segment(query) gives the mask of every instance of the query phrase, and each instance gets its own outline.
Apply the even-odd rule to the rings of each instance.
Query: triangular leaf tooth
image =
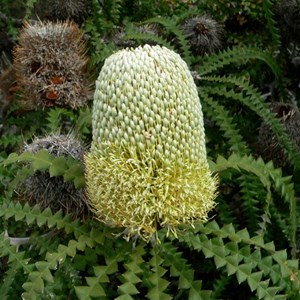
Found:
[[[277,261],[286,261],[287,259],[287,254],[286,250],[281,250],[279,251],[275,251],[277,252],[273,254],[274,259]]]
[[[44,291],[44,282],[40,276],[40,273],[35,271],[29,274],[29,278],[32,283],[32,289],[37,293],[42,294]]]
[[[75,286],[75,290],[76,296],[77,296],[79,300],[92,300],[92,299],[89,295],[89,287],[81,286]]]
[[[241,264],[243,265],[239,265],[238,268],[236,275],[236,276],[238,280],[239,284],[247,280],[248,277],[251,273],[251,266],[250,266],[247,264]]]
[[[187,271],[183,271],[180,276],[179,279],[178,287],[181,289],[189,289],[191,286],[193,282],[194,278],[194,270],[185,270]]]
[[[161,293],[161,292],[154,288],[152,289],[147,293],[146,297],[150,300],[171,300],[172,298],[171,296],[165,293]]]
[[[139,292],[133,283],[129,282],[127,282],[123,284],[118,287],[118,292],[121,294],[134,295],[139,294]]]
[[[260,283],[263,273],[264,272],[254,272],[256,273],[252,273],[247,279],[247,282],[252,292],[257,289],[258,285],[259,287],[259,281]]]
[[[133,300],[135,299],[130,296],[131,295],[126,294],[128,295],[124,294],[126,295],[121,295],[114,299],[117,300]]]
[[[35,292],[32,290],[28,291],[30,292],[26,292],[22,293],[22,299],[25,300],[37,300],[37,296]]]
[[[56,157],[54,158],[50,167],[49,170],[50,177],[57,176],[63,176],[66,171],[68,168],[67,161],[66,163],[66,158],[61,156],[62,157]]]
[[[47,150],[41,150],[35,154],[34,155],[32,162],[32,166],[35,171],[40,170],[48,170],[51,165],[54,158]]]
[[[229,236],[233,234],[235,234],[235,229],[233,225],[234,224],[228,224],[222,227],[222,231],[227,233]]]
[[[220,268],[226,265],[227,263],[226,259],[223,258],[218,256],[215,256],[214,259],[215,264],[217,268]]]
[[[206,224],[205,225],[206,229],[213,230],[211,231],[219,230],[220,228],[217,222],[216,221],[212,221]]]
[[[8,154],[10,155],[2,162],[4,166],[8,166],[8,165],[13,163],[18,162],[19,156],[17,153],[10,153],[12,154]]]
[[[102,297],[106,296],[106,294],[103,288],[99,283],[98,278],[94,277],[86,277],[86,280],[90,288],[88,290],[87,296],[88,295],[92,297]]]
[[[245,227],[244,229],[239,231],[236,233],[242,240],[246,240],[250,239],[250,236],[248,231]]]
[[[261,299],[267,297],[268,294],[267,289],[269,285],[269,280],[264,280],[266,281],[261,281],[260,284],[257,289],[257,295],[259,299]]]

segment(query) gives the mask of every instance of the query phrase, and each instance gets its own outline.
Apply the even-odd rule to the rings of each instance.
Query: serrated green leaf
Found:
[[[37,300],[37,295],[32,289],[30,292],[26,292],[22,293],[22,299],[25,300]]]
[[[117,300],[134,300],[134,298],[133,298],[129,295],[121,295],[116,298],[114,299]]]
[[[64,180],[67,181],[71,181],[75,179],[76,178],[80,178],[84,177],[83,173],[83,169],[81,164],[78,162],[73,164],[72,164],[69,169],[65,172],[64,176]]]
[[[263,273],[264,272],[254,272],[256,273],[252,273],[247,279],[247,282],[251,290],[252,291],[256,290],[258,288],[259,284],[259,283],[261,280]]]
[[[74,184],[77,189],[84,188],[85,186],[85,179],[83,175],[81,176],[79,176],[74,179]]]
[[[63,176],[66,171],[68,168],[67,162],[65,157],[55,157],[52,162],[51,167],[50,165],[49,171],[50,177],[57,176]]]
[[[35,292],[40,293],[40,294],[44,292],[44,282],[40,276],[40,273],[35,271],[29,274],[29,277],[32,283],[32,288]]]
[[[227,260],[222,257],[218,256],[214,256],[214,261],[217,268],[219,268],[223,267],[227,264]]]
[[[90,286],[89,290],[88,295],[92,297],[102,297],[106,296],[106,294],[103,288],[99,283],[98,278],[94,277],[86,277],[86,280],[89,286]]]
[[[278,261],[286,261],[287,259],[287,254],[286,250],[280,250],[282,251],[277,251],[277,252],[273,254],[274,259]]]
[[[81,286],[75,286],[75,290],[76,296],[77,296],[79,300],[92,300],[92,299],[89,295],[89,287]]]
[[[35,265],[38,271],[42,273],[42,278],[47,281],[51,283],[55,282],[54,281],[53,277],[49,269],[49,265],[48,262],[42,261],[38,262],[36,262]]]
[[[133,283],[129,282],[127,282],[123,284],[118,287],[118,290],[119,294],[134,295],[139,294],[139,292]]]
[[[257,294],[259,298],[260,299],[261,299],[267,296],[268,293],[267,290],[269,284],[269,280],[264,280],[266,281],[261,281],[260,284],[257,289]]]
[[[4,166],[8,166],[8,165],[13,163],[18,162],[19,156],[17,153],[11,153],[7,158],[7,159],[2,162]]]
[[[252,267],[247,264],[241,264],[243,265],[239,265],[238,268],[236,275],[236,276],[238,280],[239,284],[247,280],[248,277],[251,273]]]
[[[171,296],[165,293],[162,293],[157,290],[157,289],[154,288],[152,289],[147,293],[146,297],[151,300],[171,300],[172,298]]]
[[[136,275],[132,272],[127,272],[129,271],[125,272],[125,273],[121,275],[126,279],[126,281],[133,283],[133,284],[141,282],[141,279]]]
[[[47,150],[41,150],[35,154],[33,159],[32,162],[32,166],[35,171],[40,170],[44,170],[49,169],[52,163],[53,157]],[[23,154],[20,156],[21,157]]]
[[[185,271],[184,271],[180,274],[178,286],[181,289],[189,289],[191,286],[194,279],[194,270],[187,270]]]

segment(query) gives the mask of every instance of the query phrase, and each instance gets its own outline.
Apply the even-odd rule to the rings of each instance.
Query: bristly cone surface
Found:
[[[216,21],[210,17],[205,15],[203,16],[198,16],[190,18],[184,21],[181,27],[184,34],[188,40],[190,45],[190,49],[195,56],[199,55],[201,56],[208,55],[219,50],[222,45],[222,41],[224,33],[224,26],[220,24]]]
[[[164,47],[146,45],[135,49],[125,49],[117,52],[106,60],[96,83],[93,112],[93,141],[91,151],[85,156],[85,164],[87,192],[90,203],[98,219],[109,225],[127,228],[124,232],[127,236],[139,235],[147,241],[154,237],[159,228],[164,227],[175,235],[179,224],[191,224],[207,221],[209,212],[214,208],[217,186],[217,178],[211,174],[207,162],[202,110],[196,87],[186,64],[176,53]]]
[[[90,90],[86,70],[87,61],[86,48],[82,33],[76,24],[69,21],[63,22],[37,22],[33,24],[26,23],[21,31],[19,39],[19,45],[15,48],[14,55],[14,67],[16,72],[17,82],[20,89],[23,93],[24,102],[29,108],[55,106],[59,106],[75,108],[81,107],[85,105],[89,99]]]
[[[53,21],[62,20],[60,21],[72,20],[79,24],[80,24],[88,17],[90,10],[90,0],[38,0],[34,8],[34,12],[39,18],[43,20],[45,19]]]
[[[45,172],[37,171],[36,173],[25,180],[18,190],[19,199],[26,201],[33,206],[37,204],[43,209],[50,208],[54,212],[61,210],[65,213],[69,213],[75,218],[79,218],[83,219],[88,215],[88,211],[85,192],[83,188],[77,189],[72,182],[65,182],[63,176],[57,176],[51,177],[49,172]],[[73,137],[72,135],[59,135],[53,134],[49,136],[41,138],[35,138],[32,143],[25,145],[24,152],[36,153],[41,150],[46,150],[51,154],[58,157],[72,157],[78,160],[82,160],[85,149],[81,142]]]
[[[275,167],[286,167],[289,165],[289,161],[288,157],[283,148],[280,144],[277,137],[273,132],[270,126],[264,121],[259,128],[259,133],[257,139],[257,145],[256,149],[259,155],[261,155],[265,161],[273,160]],[[281,122],[286,131],[291,139],[295,144],[295,145],[300,152],[300,112],[297,106],[293,104],[287,103],[278,102],[274,102],[271,106],[272,111]]]

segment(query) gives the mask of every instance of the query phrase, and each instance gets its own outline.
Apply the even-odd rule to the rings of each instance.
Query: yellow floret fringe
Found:
[[[105,157],[102,152],[96,150],[86,155],[85,159],[86,167],[86,178],[88,195],[95,212],[99,220],[114,227],[125,227],[127,237],[137,235],[148,241],[154,236],[158,228],[167,227],[167,233],[172,233],[177,237],[177,226],[183,223],[192,225],[196,222],[205,222],[208,218],[208,212],[215,207],[217,176],[212,176],[211,172],[206,164],[183,160],[169,161],[165,162],[162,158],[158,158],[151,150],[147,149],[142,155],[133,147],[107,144]]]
[[[209,211],[214,208],[217,188],[217,179],[209,170],[206,152],[204,127],[202,111],[197,89],[187,65],[177,53],[164,47],[147,45],[137,48],[126,48],[115,53],[106,59],[96,82],[93,107],[93,140],[90,152],[85,157],[85,166],[87,190],[90,206],[99,220],[113,227],[124,227],[124,234],[127,238],[139,236],[147,241],[154,240],[158,241],[158,229],[163,228],[176,236],[181,224],[193,225],[197,222],[207,222]]]

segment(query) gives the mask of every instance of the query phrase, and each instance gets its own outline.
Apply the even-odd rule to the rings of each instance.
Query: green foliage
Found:
[[[189,66],[191,63],[191,54],[189,50],[189,46],[184,35],[178,27],[175,21],[169,18],[165,18],[157,17],[147,20],[146,23],[157,23],[161,25],[166,29],[166,33],[169,35],[174,35],[180,46],[180,49],[177,49],[178,52],[181,53],[184,58],[184,59]]]
[[[265,13],[270,32],[272,36],[272,40],[275,47],[279,47],[281,43],[281,41],[280,34],[279,34],[276,22],[274,19],[274,14],[272,11],[273,1],[271,0],[263,0],[263,6]]]
[[[85,182],[82,168],[82,164],[75,159],[71,157],[66,158],[61,156],[57,157],[51,154],[46,150],[40,150],[35,154],[28,152],[23,152],[20,156],[15,153],[10,154],[7,159],[3,162],[5,166],[18,162],[30,162],[32,168],[34,172],[39,171],[48,171],[51,177],[56,176],[63,176],[65,181],[74,181],[75,187],[78,188],[83,187]]]
[[[38,0],[27,0],[26,3],[26,12],[25,19],[29,18],[32,12],[33,8],[35,4],[35,2],[36,4]]]
[[[290,299],[298,293],[300,278],[297,272],[298,264],[297,260],[289,260],[286,251],[277,251],[273,242],[265,243],[261,234],[251,237],[246,229],[236,231],[231,224],[221,227],[214,221],[204,224],[195,225],[195,229],[185,228],[177,239],[163,240],[165,232],[161,231],[162,243],[158,245],[147,245],[141,240],[137,240],[134,248],[131,242],[112,237],[111,232],[95,223],[85,224],[74,221],[58,212],[53,216],[49,209],[42,212],[36,207],[32,208],[27,205],[14,204],[10,203],[1,205],[1,216],[6,220],[14,219],[23,222],[28,226],[33,226],[50,230],[54,232],[58,230],[61,234],[54,234],[51,239],[58,241],[60,235],[65,232],[64,243],[54,243],[55,249],[40,252],[39,260],[33,261],[34,256],[28,256],[27,248],[31,246],[24,245],[26,251],[17,252],[15,246],[10,246],[8,241],[2,236],[0,244],[2,256],[8,256],[9,265],[14,265],[16,271],[21,268],[27,278],[23,285],[24,292],[21,296],[25,299],[36,299],[38,295],[42,296],[55,283],[56,273],[68,265],[92,272],[81,281],[82,285],[75,286],[73,291],[79,299],[92,299],[96,297],[103,297],[121,299],[171,299],[174,291],[179,291],[178,298],[193,299],[215,299],[212,286],[205,284],[205,278],[193,269],[190,260],[196,258],[203,262],[212,259],[218,271],[229,276],[235,276],[237,284],[246,283],[251,291],[256,293],[258,299]],[[10,279],[11,275],[9,271],[5,276],[5,282]],[[190,247],[191,255],[185,254],[186,247]],[[201,258],[197,252],[201,252],[205,258]],[[110,288],[115,285],[119,286],[115,290]],[[0,286],[5,290],[8,286],[4,285]],[[102,263],[95,265],[96,260]]]

